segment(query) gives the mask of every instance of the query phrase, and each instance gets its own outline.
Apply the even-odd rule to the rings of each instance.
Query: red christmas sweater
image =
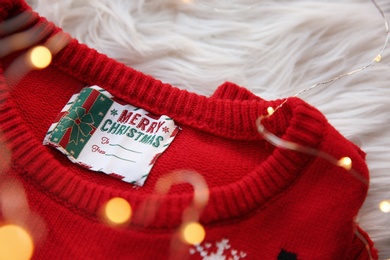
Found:
[[[0,5],[0,62],[0,102],[1,174],[0,227],[11,223],[24,227],[32,237],[34,245],[33,259],[364,259],[377,258],[377,253],[366,233],[353,221],[366,196],[368,187],[341,167],[336,166],[321,158],[272,146],[257,132],[256,119],[265,114],[269,106],[276,107],[282,100],[266,101],[231,83],[222,84],[212,97],[207,97],[180,90],[117,62],[64,35],[62,31],[35,13],[23,1],[1,0]],[[155,115],[169,115],[181,129],[169,147],[157,158],[144,185],[140,187],[72,163],[66,156],[52,147],[41,145],[46,133],[72,95],[91,85],[100,86],[123,102],[146,110]],[[271,117],[263,120],[266,128],[283,139],[326,152],[337,159],[346,156],[351,158],[354,170],[364,178],[369,179],[363,152],[334,129],[319,111],[298,98],[292,98]],[[193,204],[194,188],[187,183],[176,184],[165,194],[157,193],[155,187],[162,177],[179,170],[188,170],[203,177],[208,187],[209,200],[199,214],[199,221],[205,229],[205,238],[197,245],[187,244],[178,239],[178,230],[183,220],[183,212]],[[101,217],[102,208],[113,197],[124,198],[132,207],[132,218],[120,226],[108,225]],[[25,58],[31,48],[39,44],[46,44],[54,55],[51,65],[43,70],[29,70]],[[29,34],[28,40],[11,41],[12,37],[22,32]],[[27,203],[19,205],[23,195]],[[156,205],[151,211],[149,205]]]

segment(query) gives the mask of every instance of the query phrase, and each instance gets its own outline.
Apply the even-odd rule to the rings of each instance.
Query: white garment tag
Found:
[[[127,182],[142,186],[157,159],[168,147],[175,137],[179,130],[172,119],[164,115],[156,116],[140,108],[135,107],[115,98],[108,92],[97,86],[85,87],[80,93],[74,95],[58,116],[47,132],[43,144],[52,146],[64,153],[73,162],[94,171],[100,171]]]

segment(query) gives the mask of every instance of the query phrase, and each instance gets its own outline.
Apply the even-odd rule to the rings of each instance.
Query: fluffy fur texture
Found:
[[[320,0],[316,1],[298,0],[265,0],[261,1],[247,0],[198,0],[194,1],[164,0],[91,0],[87,1],[71,0],[29,0],[30,4],[41,14],[87,45],[129,66],[183,89],[209,96],[223,81],[232,81],[247,88],[265,99],[275,99],[291,96],[315,83],[323,81],[364,66],[374,59],[384,44],[386,32],[381,15],[370,0]],[[371,172],[370,193],[358,216],[358,222],[371,236],[379,250],[381,259],[390,258],[390,215],[382,213],[379,208],[379,202],[390,198],[390,101],[389,51],[387,48],[382,61],[359,73],[316,88],[299,96],[319,109],[342,134],[361,147],[367,154],[367,162]],[[390,18],[390,1],[382,0],[380,4]]]

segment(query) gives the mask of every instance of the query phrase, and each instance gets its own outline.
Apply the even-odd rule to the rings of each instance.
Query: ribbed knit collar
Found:
[[[258,116],[265,113],[268,106],[274,107],[282,101],[267,101],[257,98],[246,100],[234,100],[231,95],[245,95],[245,91],[227,87],[218,95],[210,98],[173,87],[124,65],[72,40],[53,60],[52,66],[88,84],[95,84],[103,87],[117,97],[135,106],[141,107],[153,113],[168,115],[181,125],[188,125],[199,130],[222,137],[239,140],[261,140],[262,138],[257,131],[255,122]],[[127,192],[119,192],[115,189],[94,183],[82,178],[60,164],[30,131],[15,109],[14,103],[5,86],[4,76],[0,76],[1,91],[0,96],[0,119],[1,129],[12,151],[13,167],[19,168],[24,173],[24,177],[71,210],[87,217],[96,217],[103,204],[111,197],[120,196],[128,200],[135,210],[147,200],[158,200],[160,206],[165,209],[148,228],[171,228],[180,225],[182,211],[191,203],[193,192],[163,196],[152,195],[147,196],[136,189],[129,188]],[[201,217],[203,224],[209,224],[239,217],[259,209],[293,183],[310,161],[310,157],[293,151],[276,148],[270,156],[240,180],[225,186],[214,187],[210,189],[210,200]],[[320,112],[299,99],[291,98],[281,109],[265,122],[267,128],[285,139],[312,147],[318,147],[322,139],[322,134],[311,129],[322,129],[326,121]],[[135,219],[128,227],[139,227],[143,224]],[[81,199],[82,196],[89,196],[90,200]]]

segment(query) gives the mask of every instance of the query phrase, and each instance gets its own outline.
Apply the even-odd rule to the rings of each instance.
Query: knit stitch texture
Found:
[[[232,83],[223,83],[210,98],[176,88],[119,63],[72,39],[54,58],[49,68],[30,72],[24,75],[14,66],[33,45],[42,44],[63,32],[33,12],[23,1],[1,0],[0,5],[0,22],[7,21],[23,12],[30,15],[18,32],[34,30],[34,36],[39,40],[1,59],[0,94],[0,132],[3,145],[11,154],[11,163],[1,161],[1,182],[12,178],[23,184],[29,205],[28,212],[38,217],[27,219],[23,224],[31,233],[35,242],[34,259],[230,259],[336,259],[369,259],[369,253],[376,260],[377,253],[367,235],[355,224],[354,219],[366,196],[368,187],[342,168],[334,165],[323,159],[273,146],[261,137],[256,128],[256,118],[265,114],[269,106],[276,107],[283,100],[267,101]],[[172,144],[158,159],[143,187],[135,189],[132,185],[103,174],[89,171],[70,162],[62,153],[41,144],[47,129],[72,95],[87,85],[98,85],[125,102],[144,109],[156,115],[168,114],[182,128]],[[363,178],[369,179],[363,151],[339,134],[318,110],[297,98],[290,98],[286,104],[264,123],[267,129],[281,138],[326,152],[336,158],[347,156],[352,159],[353,167]],[[179,184],[172,187],[166,196],[156,194],[154,188],[158,180],[165,175],[178,170],[190,170],[201,174],[209,186],[210,198],[199,219],[207,231],[203,244],[192,246],[177,242],[177,230],[181,223],[183,211],[190,205],[194,195],[193,188],[187,184]],[[129,202],[133,210],[131,223],[114,228],[101,221],[101,209],[111,197],[122,197]],[[18,223],[18,217],[0,212],[0,220]],[[15,34],[2,27],[0,33],[2,40]],[[148,205],[159,205],[154,217],[149,216]],[[357,234],[365,238],[370,246],[368,251]]]

